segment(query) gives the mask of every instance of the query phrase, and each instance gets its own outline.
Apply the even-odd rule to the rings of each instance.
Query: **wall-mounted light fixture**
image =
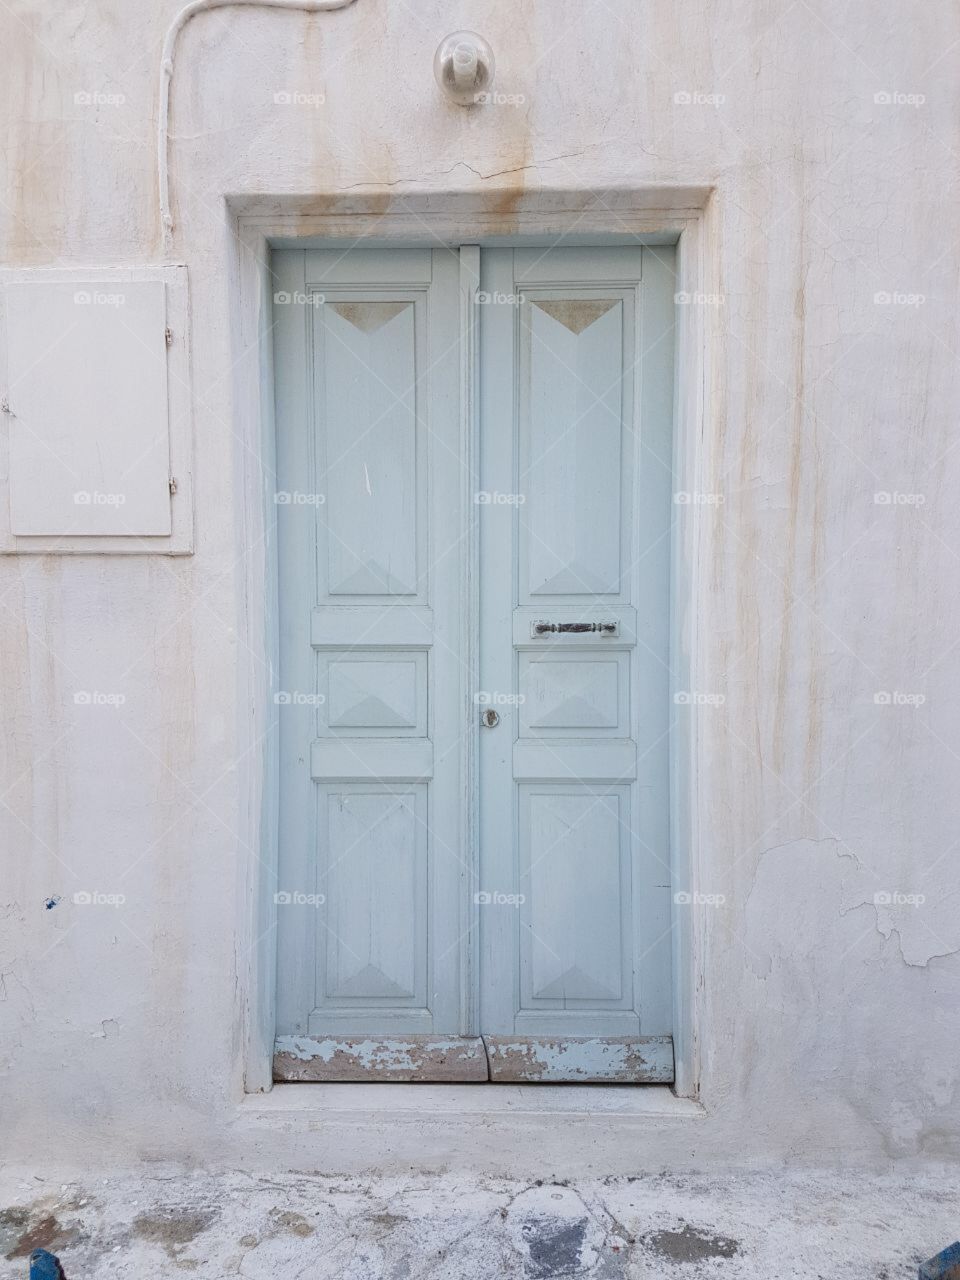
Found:
[[[492,85],[495,69],[495,58],[491,47],[485,39],[472,31],[460,31],[452,34],[442,41],[436,52],[434,60],[434,70],[437,81],[446,96],[453,102],[466,106],[479,104]]]

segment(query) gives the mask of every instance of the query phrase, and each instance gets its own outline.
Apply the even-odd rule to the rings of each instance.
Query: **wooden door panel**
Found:
[[[577,1003],[609,1005],[632,1000],[632,978],[627,947],[629,924],[623,912],[629,900],[629,847],[621,832],[629,829],[629,813],[622,811],[629,799],[623,790],[598,793],[582,786],[573,791],[533,786],[520,788],[519,880],[529,888],[520,914],[520,1009],[543,1008],[546,1001],[561,1010]]]
[[[339,1020],[360,1031],[356,1018],[377,1020],[382,1010],[419,1007],[427,1015],[426,863],[427,859],[425,785],[412,789],[321,788],[320,883],[325,885],[329,908],[324,923],[324,947],[317,977],[317,1006],[311,1017],[311,1031],[331,1030]]]
[[[374,300],[365,295],[363,300],[331,301],[316,307],[314,350],[317,389],[324,429],[317,440],[321,450],[320,472],[325,478],[326,589],[329,596],[417,596],[424,569],[417,523],[422,524],[422,448],[418,451],[415,324],[423,325],[423,305],[414,298]]]
[[[440,1079],[444,1060],[453,1079],[476,1078],[477,1048],[438,1053],[462,1036],[463,933],[460,908],[468,888],[460,837],[460,798],[465,787],[459,750],[465,692],[459,656],[462,584],[455,549],[464,518],[461,496],[457,263],[443,250],[278,253],[279,303],[277,307],[278,537],[281,651],[279,960],[277,1075],[282,1078],[404,1078],[417,1069]]]
[[[425,738],[427,731],[427,662],[425,652],[389,656],[352,652],[348,654],[326,656],[326,699],[320,727],[321,734],[344,732],[369,734],[388,731]]]
[[[514,298],[517,304],[485,307],[481,320],[481,486],[508,497],[481,510],[481,669],[485,695],[500,708],[500,724],[482,733],[481,760],[481,1025],[495,1079],[670,1079],[670,892],[668,826],[670,399],[661,369],[671,367],[672,259],[669,251],[653,264],[646,284],[647,250],[490,251],[483,260],[482,286],[487,297]]]
[[[601,1084],[608,1083],[668,1083],[674,1080],[673,1044],[671,1036],[641,1037],[599,1035],[593,1036],[488,1036],[484,1037],[490,1079],[496,1083],[523,1083],[532,1084],[565,1083]]]
[[[520,470],[525,496],[520,524],[521,597],[618,595],[620,588],[621,538],[622,381],[618,375],[623,343],[622,304],[618,298],[576,297],[571,289],[562,291],[570,296],[557,298],[533,291],[521,309],[519,365],[520,394],[519,429]]]
[[[578,660],[562,652],[519,655],[520,737],[537,736],[628,736],[629,698],[629,657],[623,653],[604,654]]]

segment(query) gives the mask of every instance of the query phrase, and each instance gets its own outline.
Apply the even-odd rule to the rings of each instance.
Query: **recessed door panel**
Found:
[[[528,302],[520,307],[519,387],[520,391],[519,436],[520,465],[526,499],[520,526],[520,551],[525,580],[520,591],[536,597],[618,595],[620,590],[621,542],[620,494],[623,422],[621,369],[623,346],[622,304],[617,297],[595,297],[596,290],[564,290],[530,293]]]
[[[629,689],[629,659],[627,654],[542,654],[520,653],[519,658],[519,732],[521,737],[560,735],[595,736],[628,735]]]
[[[423,328],[423,303],[420,299],[374,298],[330,300],[312,307],[314,358],[316,362],[316,397],[325,429],[317,440],[324,486],[322,510],[326,527],[327,589],[331,597],[414,596],[419,592],[418,520],[423,479],[417,451],[424,424],[419,423],[416,379],[417,323]]]
[[[423,785],[416,790],[323,788],[321,799],[323,815],[319,853],[320,882],[326,886],[321,924],[327,943],[318,975],[319,1009],[326,1010],[333,1006],[386,1010],[417,1004],[426,1007],[427,947],[425,911],[426,895],[426,848],[425,795]]]
[[[546,1001],[564,1010],[575,1002],[590,1006],[621,1003],[632,998],[632,976],[626,944],[629,922],[624,919],[624,908],[629,899],[629,814],[621,810],[629,798],[622,792],[597,793],[589,788],[525,787],[520,789],[519,878],[528,888],[520,914],[520,1008],[543,1008]]]
[[[362,652],[352,649],[341,653],[321,654],[319,658],[325,669],[326,696],[321,708],[320,733],[360,735],[389,733],[427,737],[427,691],[428,675],[426,652]]]

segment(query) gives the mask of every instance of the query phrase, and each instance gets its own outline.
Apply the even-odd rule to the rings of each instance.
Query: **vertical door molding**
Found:
[[[476,694],[479,689],[480,591],[479,502],[479,324],[477,300],[480,287],[480,248],[475,245],[462,245],[459,251],[461,453],[463,480],[461,497],[465,525],[461,559],[461,649],[465,674],[464,687],[462,768],[463,772],[462,855],[467,866],[460,916],[465,945],[461,982],[461,1036],[479,1035],[479,923],[476,896],[479,886],[479,707]]]

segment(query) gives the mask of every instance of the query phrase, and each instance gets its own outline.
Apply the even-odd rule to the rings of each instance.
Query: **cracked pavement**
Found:
[[[259,1280],[294,1274],[316,1280],[411,1280],[415,1277],[540,1280],[562,1276],[615,1280],[670,1277],[804,1277],[892,1280],[915,1276],[918,1263],[956,1238],[956,1184],[949,1172],[888,1176],[820,1171],[787,1174],[780,1170],[722,1176],[652,1174],[569,1183],[546,1176],[532,1183],[448,1175],[357,1179],[323,1174],[151,1171],[66,1180],[7,1170],[0,1185],[0,1277],[27,1277],[29,1250],[42,1245],[58,1252],[69,1280],[190,1275],[202,1280],[236,1276]]]

